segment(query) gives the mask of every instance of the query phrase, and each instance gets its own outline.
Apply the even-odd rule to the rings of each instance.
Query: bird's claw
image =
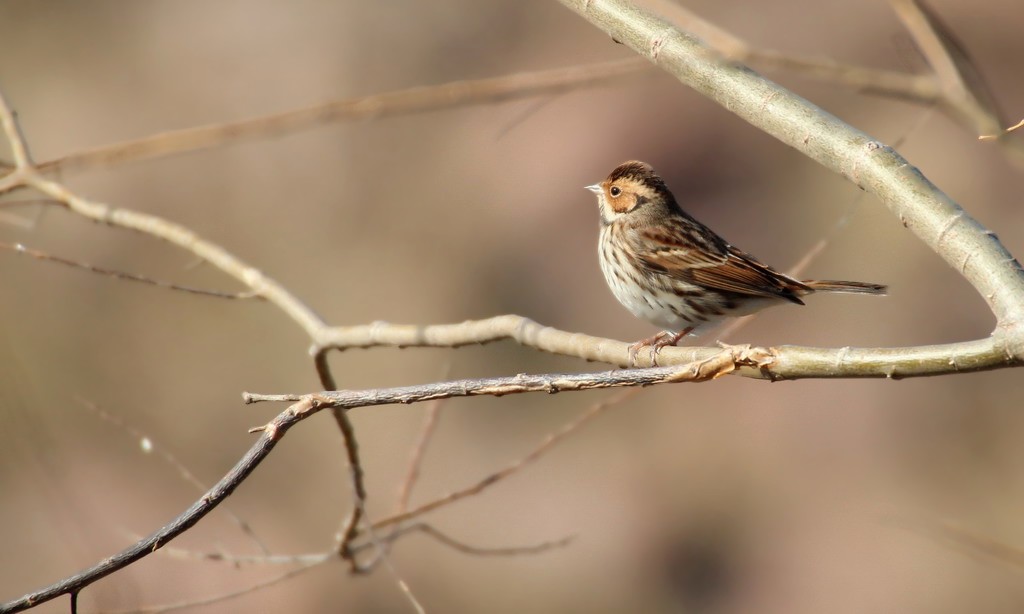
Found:
[[[692,326],[678,332],[668,331],[661,331],[653,336],[631,344],[628,349],[628,354],[630,367],[637,367],[636,360],[640,349],[647,347],[651,347],[650,360],[651,366],[658,366],[657,357],[661,348],[675,345],[693,330]]]

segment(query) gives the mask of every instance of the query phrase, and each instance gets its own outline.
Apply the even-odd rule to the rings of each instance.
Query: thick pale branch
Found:
[[[749,377],[778,380],[808,378],[904,378],[969,372],[1022,365],[1024,361],[1004,344],[1001,336],[973,341],[940,345],[886,348],[818,348],[795,346],[782,346],[764,349],[773,357],[762,369],[739,369],[736,373]],[[522,316],[505,315],[454,324],[424,325],[406,325],[378,322],[367,325],[330,328],[322,338],[334,349],[385,347],[457,347],[509,339],[525,346],[552,353],[625,367],[630,366],[629,343],[560,330],[542,325]],[[709,347],[667,347],[660,350],[657,360],[660,365],[678,365],[715,356],[721,349]],[[639,352],[637,366],[652,365],[649,353]]]

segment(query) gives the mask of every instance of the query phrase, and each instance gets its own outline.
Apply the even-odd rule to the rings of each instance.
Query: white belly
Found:
[[[667,290],[641,290],[640,286],[630,280],[631,276],[622,271],[612,261],[613,256],[609,254],[602,240],[599,250],[599,261],[605,280],[616,299],[631,313],[635,316],[665,329],[678,331],[690,327],[696,327],[705,323],[694,317],[690,317],[683,311],[684,301],[674,293]],[[680,305],[675,312],[668,305]],[[632,272],[632,276],[640,276],[638,272]],[[696,285],[691,288],[697,290]]]

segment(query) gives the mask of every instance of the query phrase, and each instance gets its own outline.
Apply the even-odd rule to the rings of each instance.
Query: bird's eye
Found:
[[[618,186],[614,186],[610,188],[609,192],[612,197],[617,197],[621,194],[621,190]]]

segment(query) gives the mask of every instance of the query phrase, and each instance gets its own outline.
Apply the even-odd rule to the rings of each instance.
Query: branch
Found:
[[[718,378],[742,366],[757,368],[771,359],[764,349],[747,346],[728,346],[707,358],[676,366],[616,370],[594,373],[519,375],[508,377],[466,379],[418,385],[356,391],[345,390],[320,392],[311,394],[273,394],[243,393],[243,400],[246,404],[264,402],[294,402],[291,411],[304,415],[315,413],[327,408],[339,408],[347,411],[355,408],[395,404],[407,404],[449,398],[480,396],[499,396],[536,392],[552,394],[560,392],[686,382],[700,382]],[[253,428],[253,432],[273,427],[272,423],[263,427]]]
[[[229,292],[204,289],[182,285],[167,281],[98,266],[83,262],[57,256],[38,250],[27,247],[19,243],[11,244],[0,241],[0,249],[28,256],[38,260],[56,263],[66,266],[125,281],[136,282],[157,287],[193,294],[217,298],[237,300],[255,298],[260,298],[250,292]]]
[[[82,171],[97,168],[105,168],[132,161],[182,154],[258,138],[269,138],[335,123],[369,120],[550,95],[606,84],[622,77],[646,72],[652,66],[638,57],[618,60],[403,89],[379,94],[330,101],[290,111],[261,116],[245,120],[174,130],[81,151],[35,165],[41,173]],[[942,101],[957,119],[979,134],[992,132],[999,124],[983,83],[972,91],[966,89],[959,73],[934,62],[930,37],[939,37],[935,31],[904,18],[905,23],[936,70],[936,74],[919,75],[846,64],[827,58],[804,57],[755,47],[673,2],[663,4],[675,20],[702,38],[731,61],[751,64],[767,70],[780,70],[865,93],[930,105]],[[964,54],[954,68],[977,73]],[[905,12],[899,9],[900,0],[892,0],[902,18]],[[939,52],[948,58],[940,44]],[[929,24],[938,23],[933,15]]]
[[[100,167],[104,168],[127,162],[190,152],[255,138],[267,138],[314,128],[325,124],[374,119],[482,104],[493,104],[516,99],[555,94],[603,84],[625,76],[648,70],[650,65],[637,58],[515,74],[476,80],[456,81],[433,86],[421,86],[368,96],[336,100],[299,109],[235,122],[215,124],[165,132],[134,140],[99,147],[38,164],[39,171],[49,173],[57,171],[77,171]]]
[[[819,348],[787,345],[760,349],[771,359],[758,369],[740,368],[735,374],[761,379],[782,380],[809,378],[889,378],[893,379],[963,373],[1024,365],[1024,359],[1005,344],[1006,337],[1002,335],[973,341],[938,345],[888,348]],[[323,337],[332,349],[383,347],[457,347],[509,339],[521,345],[556,354],[625,367],[630,367],[629,343],[560,330],[542,325],[522,316],[506,315],[454,324],[407,325],[376,322],[371,324],[327,329]],[[662,365],[680,365],[715,356],[721,349],[706,347],[665,347],[658,352],[657,362]],[[651,366],[651,356],[642,352],[637,358],[637,366]]]
[[[683,6],[676,0],[662,0],[656,4],[672,21],[701,39],[731,61],[752,65],[765,70],[783,70],[811,79],[869,94],[892,97],[927,105],[942,101],[942,89],[935,75],[919,75],[846,64],[827,58],[807,57],[789,54],[770,49],[757,48],[735,35],[707,21]]]
[[[919,0],[890,0],[890,4],[910,34],[932,69],[942,89],[942,100],[955,116],[971,127],[979,134],[987,134],[999,129],[1002,122],[998,114],[994,99],[987,85],[962,45],[934,11]]]

